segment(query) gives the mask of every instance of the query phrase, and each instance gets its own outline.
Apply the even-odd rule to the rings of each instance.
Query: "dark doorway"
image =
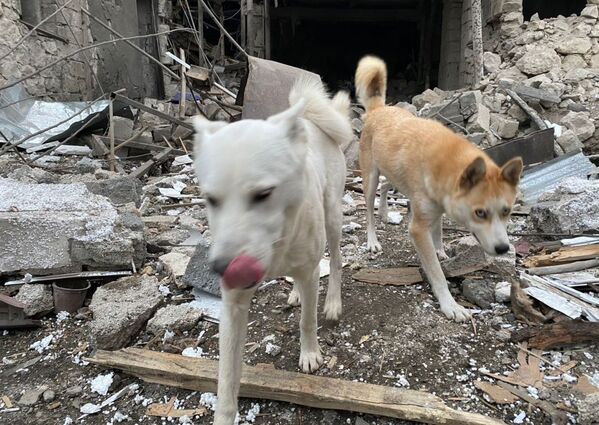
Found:
[[[543,19],[554,17],[561,15],[566,17],[575,14],[579,14],[586,5],[586,0],[523,0],[523,10],[524,20],[529,21],[533,14],[538,13],[540,18]]]

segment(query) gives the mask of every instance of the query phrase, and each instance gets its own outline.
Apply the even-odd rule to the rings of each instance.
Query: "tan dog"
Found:
[[[442,218],[443,212],[471,231],[488,254],[497,255],[504,254],[510,249],[506,226],[516,195],[523,164],[521,158],[514,158],[500,168],[486,154],[462,137],[436,121],[419,118],[400,108],[385,106],[387,72],[385,63],[378,58],[366,55],[359,63],[356,72],[356,92],[366,111],[360,143],[360,162],[367,207],[367,248],[373,252],[381,251],[374,226],[374,202],[380,174],[384,175],[393,186],[409,197],[412,213],[409,230],[422,264],[443,312],[448,318],[463,322],[470,318],[470,313],[455,302],[449,290],[438,258],[446,259],[442,241]],[[387,196],[381,200],[384,212]]]

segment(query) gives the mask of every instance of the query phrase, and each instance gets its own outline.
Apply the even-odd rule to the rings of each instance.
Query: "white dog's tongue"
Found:
[[[245,289],[251,287],[258,282],[264,277],[264,270],[259,260],[253,257],[245,255],[240,255],[232,260],[224,272],[222,279],[222,285],[227,289]]]

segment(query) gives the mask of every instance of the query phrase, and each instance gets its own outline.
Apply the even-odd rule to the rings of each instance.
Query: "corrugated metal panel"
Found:
[[[553,188],[563,179],[567,177],[577,177],[586,178],[595,168],[594,164],[581,152],[577,152],[559,157],[553,160],[530,169],[524,172],[520,185],[520,189],[522,193],[522,201],[526,204],[532,204],[536,202],[541,194],[546,191]]]

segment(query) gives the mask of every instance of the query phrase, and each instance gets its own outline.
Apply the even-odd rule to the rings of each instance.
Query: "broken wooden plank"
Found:
[[[533,398],[526,390],[523,390],[507,383],[499,381],[498,385],[502,388],[508,391],[534,406],[542,410],[550,416],[553,424],[558,425],[565,425],[569,423],[569,420],[566,413],[557,409],[557,408],[550,403],[546,401]]]
[[[147,152],[156,151],[161,151],[165,149],[165,146],[161,145],[143,142],[136,141],[132,141],[127,143],[128,147],[140,150],[149,151]],[[172,154],[175,155],[184,155],[187,153],[183,150],[179,149],[173,149]],[[95,136],[100,140],[106,145],[109,144],[108,138],[104,136]],[[120,139],[115,139],[115,142],[122,143],[125,141]]]
[[[192,124],[188,122],[175,118],[168,114],[159,111],[145,105],[139,102],[132,100],[127,97],[117,93],[112,93],[111,96],[112,99],[120,101],[134,108],[140,109],[161,118],[192,130],[194,129]]]
[[[492,425],[505,424],[502,421],[477,414],[454,410],[445,405],[439,397],[429,393],[304,374],[277,370],[269,367],[244,365],[241,379],[240,396],[281,401],[317,408],[344,410],[433,424],[458,425]],[[202,358],[190,358],[179,355],[132,348],[112,352],[99,350],[94,357],[85,360],[95,364],[122,370],[148,382],[200,391],[216,392],[218,369],[218,361]]]
[[[599,266],[599,259],[594,259],[592,260],[588,260],[578,261],[570,263],[560,265],[539,267],[532,267],[527,269],[527,273],[539,276],[556,274],[567,273],[585,270]]]
[[[136,169],[130,173],[130,177],[137,178],[141,178],[144,174],[148,172],[150,168],[163,162],[172,154],[173,148],[166,148],[161,152],[157,154],[152,158],[141,165]]]
[[[376,284],[387,285],[401,286],[414,284],[424,281],[418,267],[402,267],[400,268],[372,269],[363,269],[359,271],[352,276],[353,279],[363,282]]]
[[[530,347],[545,350],[569,346],[582,343],[595,342],[599,340],[599,323],[595,322],[573,321],[566,321],[535,327],[526,328],[513,332],[511,338],[513,342],[518,342],[527,340]]]
[[[527,267],[532,267],[551,266],[575,262],[575,261],[588,260],[599,258],[599,244],[591,244],[593,245],[588,245],[565,247],[549,254],[536,255],[528,258],[523,264]]]
[[[172,397],[168,403],[153,403],[149,405],[145,413],[145,414],[149,416],[168,417],[179,418],[185,416],[187,416],[191,418],[195,416],[203,416],[207,413],[207,409],[205,407],[201,407],[194,409],[179,409],[175,408],[176,397]]]
[[[482,381],[474,381],[474,386],[488,395],[491,400],[496,404],[510,404],[514,402],[519,398],[507,390],[496,385],[488,382]]]

